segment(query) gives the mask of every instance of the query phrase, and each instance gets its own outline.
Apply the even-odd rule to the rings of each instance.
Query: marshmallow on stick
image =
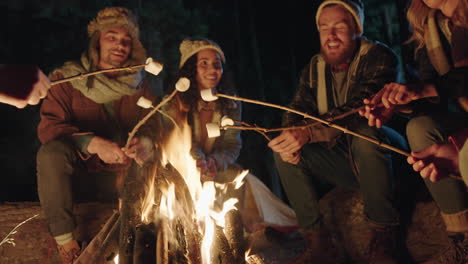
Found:
[[[350,130],[345,127],[337,125],[329,121],[308,114],[294,109],[277,105],[256,100],[248,99],[235,96],[217,93],[215,88],[210,89],[205,89],[201,91],[201,96],[203,100],[208,101],[212,101],[216,100],[220,97],[233,100],[256,104],[283,110],[286,111],[297,114],[305,118],[314,120],[333,128],[335,128],[346,133],[357,137],[387,149],[391,150],[407,157],[409,157],[410,153],[377,140],[372,138],[355,132]]]
[[[220,128],[218,123],[208,123],[206,124],[207,134],[209,138],[219,137],[220,135]]]
[[[82,79],[91,76],[103,73],[121,71],[130,71],[139,69],[144,67],[144,69],[154,75],[158,75],[161,71],[163,69],[163,65],[159,62],[155,61],[151,58],[147,58],[146,62],[145,64],[129,66],[127,67],[107,69],[92,72],[86,73],[81,73],[77,75],[57,80],[51,82],[51,86],[67,82],[78,79]]]
[[[156,61],[155,61],[150,57],[148,58],[147,59],[144,67],[145,71],[146,71],[153,74],[153,75],[157,75],[162,71],[163,67],[164,66],[160,63]]]
[[[232,119],[227,116],[223,116],[221,119],[221,127],[230,126],[234,126],[235,123],[233,119]]]
[[[162,113],[159,109],[168,102],[175,96],[177,92],[182,91],[187,91],[190,85],[190,81],[184,77],[178,80],[176,87],[172,93],[161,101],[157,106],[153,107],[151,101],[141,96],[137,103],[140,106],[144,108],[154,108],[142,119],[138,123],[132,130],[129,134],[125,148],[128,148],[129,144],[131,140],[135,135],[139,128],[153,115],[157,112],[167,116],[177,126],[174,120],[169,116],[163,112]]]

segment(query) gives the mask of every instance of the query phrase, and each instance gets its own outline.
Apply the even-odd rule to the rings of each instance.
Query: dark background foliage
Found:
[[[313,54],[319,52],[319,43],[315,23],[315,12],[320,2],[316,0],[271,1],[261,0],[240,0],[224,1],[202,0],[105,0],[98,1],[77,0],[5,0],[0,2],[0,18],[3,23],[0,29],[0,63],[37,64],[46,74],[68,60],[76,60],[87,46],[86,25],[100,9],[110,6],[124,6],[133,10],[139,17],[142,41],[148,51],[148,55],[164,63],[166,67],[158,79],[166,82],[173,76],[178,64],[178,43],[187,36],[205,36],[218,42],[226,54],[228,69],[232,72],[240,96],[285,105],[289,103],[295,90],[298,74]],[[35,154],[40,144],[36,135],[39,106],[29,106],[22,110],[6,105],[0,105],[0,178],[0,201],[37,200],[35,166]],[[400,44],[408,38],[407,24],[404,15],[406,0],[381,1],[377,0],[364,0],[366,11],[365,34],[369,39],[378,40],[388,45],[398,53],[403,66],[411,62],[411,53],[406,46]],[[276,194],[281,195],[281,190],[270,151],[263,136],[253,132],[243,132],[244,143],[239,162],[268,185]],[[243,104],[243,121],[265,127],[280,127],[281,112],[253,105]],[[162,93],[160,89],[154,92]]]

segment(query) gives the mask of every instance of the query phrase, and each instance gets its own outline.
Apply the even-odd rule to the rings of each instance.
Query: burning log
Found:
[[[211,262],[209,263],[218,264],[236,264],[238,263],[234,261],[234,257],[231,250],[230,246],[222,228],[218,226],[215,226],[213,241],[211,251]]]
[[[126,176],[122,191],[121,200],[121,220],[119,242],[119,264],[131,264],[133,260],[135,240],[135,229],[141,222],[140,216],[141,210],[141,200],[144,193],[144,183],[149,178],[148,175],[155,173],[156,167],[141,168],[135,165],[130,167],[128,175]]]
[[[257,255],[250,255],[247,259],[247,263],[250,264],[264,264],[264,261]]]
[[[169,254],[168,241],[166,227],[166,221],[164,220],[160,220],[158,225],[157,226],[157,235],[156,252],[156,256],[157,264],[167,264],[169,263],[169,259],[168,252]]]
[[[155,225],[152,223],[148,224],[141,224],[136,227],[135,236],[135,242],[133,256],[133,263],[136,264],[156,263],[157,258],[155,252],[156,254],[156,239],[157,239],[155,231]]]
[[[246,242],[244,238],[243,226],[242,221],[239,210],[230,210],[225,217],[225,231],[226,237],[232,252],[233,258],[234,263],[245,263],[245,258]]]
[[[116,238],[117,230],[120,225],[120,216],[118,212],[114,212],[112,216],[108,220],[100,231],[86,248],[74,263],[81,264],[102,263],[104,260],[102,256],[104,252],[108,249],[109,242],[114,238]]]

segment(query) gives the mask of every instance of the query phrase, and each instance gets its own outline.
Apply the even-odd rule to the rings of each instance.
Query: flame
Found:
[[[170,226],[173,219],[180,219],[188,224],[195,223],[199,233],[203,236],[200,249],[200,254],[202,259],[202,263],[207,264],[211,262],[211,249],[214,238],[216,226],[224,228],[225,216],[228,211],[236,208],[235,206],[238,200],[234,198],[229,199],[220,206],[217,202],[217,193],[230,187],[236,189],[240,188],[248,171],[245,171],[238,175],[233,182],[225,184],[221,184],[210,181],[202,183],[200,179],[200,171],[197,169],[196,162],[190,154],[192,138],[191,137],[191,129],[185,121],[181,128],[176,127],[162,147],[162,161],[163,166],[170,164],[182,177],[188,190],[193,207],[190,211],[182,198],[177,197],[177,181],[172,182],[168,179],[167,187],[163,187],[159,185],[159,181],[156,182],[157,170],[147,183],[146,195],[142,202],[141,220],[146,223],[163,218],[168,220],[167,222]],[[156,188],[160,188],[161,194],[159,205],[157,201]],[[167,228],[167,232],[175,232],[175,228]],[[168,236],[173,238],[176,236]]]
[[[114,264],[118,264],[119,262],[119,255],[117,254],[114,258],[113,260]]]

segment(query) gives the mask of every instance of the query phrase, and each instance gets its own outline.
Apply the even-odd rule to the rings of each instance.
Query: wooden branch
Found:
[[[10,236],[15,234],[17,233],[17,229],[24,224],[28,222],[38,216],[38,214],[35,215],[27,219],[20,223],[11,230],[0,243],[0,246],[4,244],[10,244],[14,246],[16,245],[14,241],[14,238],[10,238]]]
[[[83,74],[83,73],[73,76],[57,80],[51,82],[51,86],[67,82],[78,79],[82,79],[90,76],[99,74],[103,73],[119,71],[131,71],[136,70],[140,68],[142,68],[146,66],[146,64],[140,64],[142,65],[137,65],[119,68],[106,69],[87,73]]]
[[[106,222],[103,227],[90,243],[75,261],[74,263],[80,264],[91,263],[97,263],[98,260],[102,258],[102,255],[105,251],[109,243],[109,238],[113,236],[116,232],[117,227],[120,227],[120,215],[118,211],[114,211],[114,212],[109,218]]]
[[[408,157],[410,156],[410,153],[406,152],[402,150],[372,138],[352,131],[344,127],[334,124],[330,121],[325,120],[294,109],[273,104],[251,99],[241,98],[236,96],[232,96],[223,94],[216,94],[216,96],[234,100],[246,102],[261,105],[279,109],[297,114],[302,116],[305,118],[311,119],[321,123],[325,124],[330,127],[338,129],[347,134],[349,134],[370,142]]]
[[[178,91],[175,88],[174,91],[167,97],[156,106],[141,120],[138,123],[129,134],[129,135],[125,148],[128,148],[131,140],[132,140],[135,135],[140,127],[145,124],[146,121],[160,109],[158,108],[160,108],[168,102],[175,96]]]
[[[297,114],[302,116],[305,118],[311,119],[328,126],[339,130],[343,132],[370,142],[379,146],[390,150],[407,157],[411,157],[411,153],[405,151],[382,142],[374,139],[370,137],[357,133],[346,128],[332,123],[332,121],[337,119],[342,118],[357,112],[366,106],[360,107],[352,110],[346,113],[336,117],[331,121],[329,121],[310,115],[306,113],[295,110],[294,109],[260,101],[222,94],[216,94],[216,96],[238,101],[240,101],[266,106],[279,109]],[[462,177],[458,175],[454,175],[450,174],[450,178],[463,181]],[[279,130],[270,130],[267,132],[277,131]],[[317,125],[315,123],[310,125]],[[255,130],[254,128],[249,130]],[[293,129],[292,127],[288,129]]]

